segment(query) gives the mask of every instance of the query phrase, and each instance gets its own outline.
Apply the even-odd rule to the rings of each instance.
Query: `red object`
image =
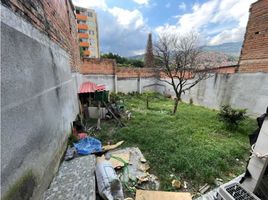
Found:
[[[94,83],[90,82],[86,82],[81,85],[78,93],[91,93],[97,91],[104,91],[105,89],[105,85],[97,85]]]
[[[80,133],[78,134],[79,140],[87,137],[88,135],[85,133]]]

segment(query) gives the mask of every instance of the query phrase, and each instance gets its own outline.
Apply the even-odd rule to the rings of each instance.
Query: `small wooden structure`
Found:
[[[88,81],[89,82],[84,82],[80,87],[78,94],[80,106],[80,112],[82,115],[84,119],[95,118],[93,119],[105,118],[106,112],[107,114],[107,110],[104,106],[103,103],[108,102],[109,96],[109,91],[106,91],[106,89],[105,85],[96,85],[95,83]]]

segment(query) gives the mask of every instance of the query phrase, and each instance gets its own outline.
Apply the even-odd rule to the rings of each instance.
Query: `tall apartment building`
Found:
[[[75,8],[77,23],[79,39],[79,44],[81,56],[84,58],[98,58],[100,57],[99,44],[99,37],[98,30],[97,15],[95,11],[96,10],[84,8],[76,6],[75,7]]]

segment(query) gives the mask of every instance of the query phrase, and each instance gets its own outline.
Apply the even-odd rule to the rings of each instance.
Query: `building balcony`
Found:
[[[78,29],[84,30],[88,30],[88,25],[84,24],[78,24]]]
[[[78,33],[79,38],[87,38],[85,39],[89,38],[89,35],[87,33]]]
[[[84,51],[83,52],[83,56],[89,56],[90,55],[90,51],[86,50]]]
[[[76,16],[77,20],[81,20],[86,21],[87,20],[87,16],[79,14],[76,14]]]
[[[87,42],[80,42],[79,45],[81,47],[89,47],[89,43]]]

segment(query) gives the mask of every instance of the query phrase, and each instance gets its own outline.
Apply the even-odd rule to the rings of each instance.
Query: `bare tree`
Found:
[[[202,80],[208,78],[208,72],[203,66],[198,63],[198,56],[200,52],[198,45],[198,38],[197,34],[192,33],[180,36],[173,34],[164,34],[160,36],[158,42],[154,46],[154,55],[157,61],[160,76],[160,80],[165,82],[172,86],[173,89],[176,96],[175,100],[174,105],[173,113],[175,114],[177,110],[178,104],[181,99],[181,95],[186,91],[189,90]]]
[[[154,60],[153,49],[152,38],[152,34],[150,33],[149,32],[148,37],[146,49],[145,58],[145,67],[150,68],[152,68],[154,65]]]

